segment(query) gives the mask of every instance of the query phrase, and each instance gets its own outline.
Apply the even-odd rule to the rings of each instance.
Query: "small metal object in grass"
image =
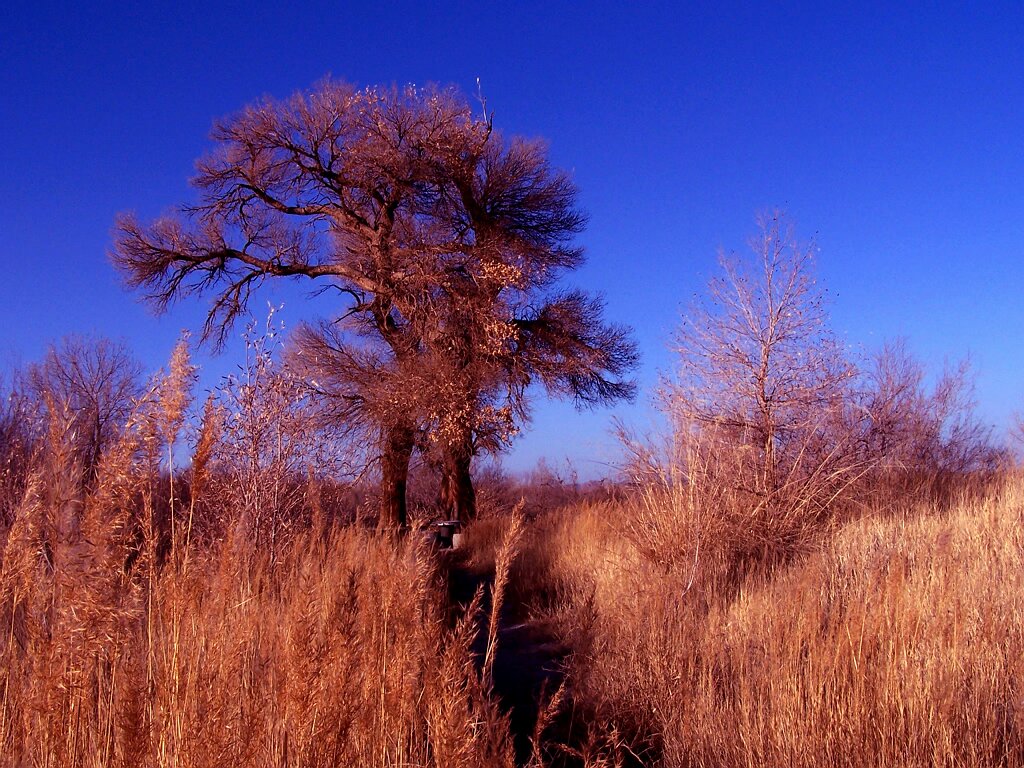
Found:
[[[459,548],[462,542],[463,535],[461,532],[462,525],[460,521],[455,520],[435,521],[432,526],[435,539],[441,549],[455,549]]]

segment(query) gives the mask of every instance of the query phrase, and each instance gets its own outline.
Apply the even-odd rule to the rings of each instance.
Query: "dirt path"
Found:
[[[504,711],[509,715],[518,764],[523,765],[528,759],[532,748],[531,741],[542,702],[550,699],[564,679],[565,663],[569,649],[559,641],[552,630],[542,622],[529,620],[522,604],[509,600],[503,607],[499,619],[497,649],[494,662],[493,677],[494,690]],[[481,665],[486,649],[486,637],[490,611],[490,592],[494,577],[474,573],[453,557],[448,569],[449,597],[452,606],[467,606],[479,586],[484,586],[485,604],[485,620],[473,648]],[[555,726],[565,730],[568,737],[570,719],[562,715]]]

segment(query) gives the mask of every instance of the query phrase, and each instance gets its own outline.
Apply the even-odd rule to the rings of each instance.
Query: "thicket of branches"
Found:
[[[85,335],[70,335],[49,346],[41,359],[23,368],[0,373],[0,521],[7,522],[26,488],[30,470],[46,434],[48,422],[59,418],[68,422],[69,447],[87,484],[94,482],[100,458],[117,440],[129,417],[133,404],[142,392],[142,366],[125,344],[105,338]]]
[[[966,361],[931,377],[900,340],[888,343],[872,357],[855,353],[830,329],[826,293],[816,282],[814,268],[815,245],[800,243],[781,213],[762,217],[747,255],[721,254],[720,275],[712,279],[705,296],[688,309],[675,339],[677,369],[661,383],[660,404],[669,424],[669,434],[655,441],[625,437],[633,455],[632,471],[649,498],[649,513],[632,522],[632,536],[659,559],[700,559],[724,548],[737,561],[767,562],[805,550],[825,529],[852,515],[913,500],[941,501],[1007,463],[1007,455],[973,413],[973,377]]]

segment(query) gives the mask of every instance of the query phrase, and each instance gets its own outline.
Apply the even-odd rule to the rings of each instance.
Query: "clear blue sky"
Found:
[[[329,74],[360,84],[450,82],[470,93],[478,76],[502,131],[547,137],[555,162],[574,171],[591,224],[582,238],[590,258],[575,282],[606,294],[611,318],[634,325],[644,354],[641,403],[616,412],[643,423],[646,393],[671,362],[665,344],[684,307],[714,269],[717,248],[741,248],[758,209],[785,207],[804,236],[818,235],[821,276],[835,296],[834,324],[851,344],[870,347],[901,334],[930,365],[971,353],[979,370],[978,393],[983,417],[1000,428],[1024,399],[1024,5],[922,3],[917,10],[894,9],[898,4],[793,4],[559,3],[524,3],[223,3],[19,3],[5,9],[0,32],[0,359],[32,360],[50,339],[78,329],[125,338],[151,368],[163,364],[181,327],[198,327],[203,308],[195,301],[157,319],[120,287],[105,254],[115,212],[133,208],[146,218],[188,197],[193,161],[207,149],[210,122],[265,94],[285,96]],[[533,428],[505,464],[528,468],[540,455],[573,457],[588,475],[616,454],[607,411],[578,416],[569,405],[539,405]],[[238,348],[205,363],[207,384],[236,364]],[[306,314],[300,294],[276,292],[292,325]]]

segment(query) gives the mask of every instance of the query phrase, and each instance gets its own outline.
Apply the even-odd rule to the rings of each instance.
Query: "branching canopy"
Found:
[[[568,174],[551,166],[542,142],[500,136],[486,115],[477,116],[453,90],[402,88],[358,90],[349,85],[330,81],[286,101],[263,101],[216,125],[216,150],[198,164],[198,202],[145,226],[129,214],[118,219],[112,258],[129,285],[142,291],[158,310],[194,293],[211,296],[203,336],[219,346],[256,289],[267,278],[314,279],[318,288],[336,291],[345,301],[332,323],[306,327],[298,336],[299,355],[324,394],[336,399],[337,416],[404,432],[423,431],[437,445],[498,449],[527,414],[525,390],[536,381],[550,392],[589,406],[633,395],[633,384],[624,378],[637,359],[628,331],[604,323],[602,302],[579,292],[552,292],[564,274],[580,265],[583,255],[575,240],[586,220],[576,206],[577,190]]]

